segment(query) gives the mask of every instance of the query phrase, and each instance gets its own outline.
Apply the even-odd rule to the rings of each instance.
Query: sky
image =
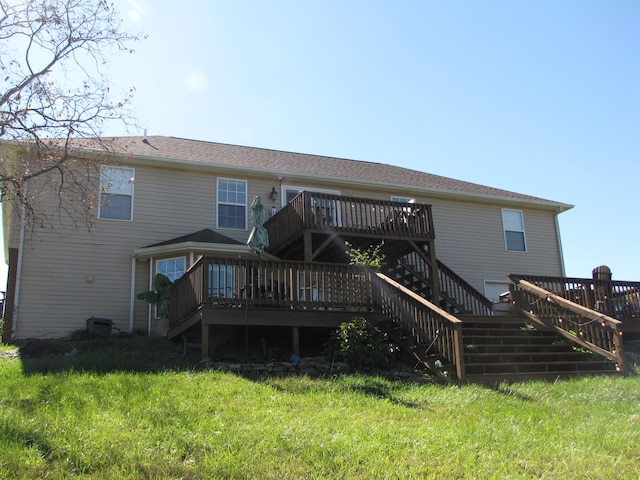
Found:
[[[393,0],[321,0],[226,0],[114,0],[128,31],[145,33],[148,38],[135,44],[135,54],[111,58],[108,72],[115,88],[136,87],[132,106],[141,126],[131,134],[164,135],[391,164],[576,205],[559,217],[567,276],[589,278],[594,267],[608,264],[617,280],[640,280],[638,189],[640,176],[640,3],[636,0],[506,0]],[[126,134],[119,125],[113,125],[109,134]]]

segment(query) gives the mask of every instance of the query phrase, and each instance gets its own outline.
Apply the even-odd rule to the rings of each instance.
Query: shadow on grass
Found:
[[[44,374],[71,371],[103,374],[117,372],[156,373],[166,371],[190,371],[200,367],[199,359],[189,356],[182,358],[182,345],[171,342],[165,338],[132,334],[103,338],[90,338],[86,336],[80,336],[59,340],[28,340],[17,345],[24,375]]]

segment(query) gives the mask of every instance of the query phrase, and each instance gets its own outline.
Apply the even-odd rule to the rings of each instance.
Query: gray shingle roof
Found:
[[[335,178],[343,180],[374,184],[404,185],[437,192],[484,197],[493,197],[499,199],[546,205],[564,210],[572,207],[565,204],[527,195],[387,164],[281,151],[259,148],[233,145],[163,136],[148,136],[147,143],[143,142],[143,137],[117,137],[109,140],[115,151],[127,156],[154,158],[240,168],[275,173],[292,173],[311,176]]]

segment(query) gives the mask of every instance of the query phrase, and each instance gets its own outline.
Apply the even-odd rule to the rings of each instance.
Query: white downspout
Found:
[[[559,253],[561,268],[561,276],[566,278],[565,263],[564,256],[561,237],[560,230],[558,215],[562,212],[561,210],[557,212],[554,217],[555,219],[555,224]]]
[[[149,274],[148,284],[151,291],[153,288],[153,268],[154,262],[153,257],[150,257]],[[151,336],[152,314],[153,309],[151,304],[148,304],[148,311],[147,316],[148,314],[147,322],[148,332],[148,336]]]
[[[135,290],[136,268],[136,258],[132,256],[131,271],[131,278],[130,301],[129,324],[129,333],[133,333],[134,325],[135,302],[136,296]]]
[[[20,232],[19,237],[18,256],[16,268],[16,279],[14,296],[11,338],[15,338],[19,311],[19,305],[20,289],[22,272],[23,256],[25,232],[26,218],[26,209],[23,203],[21,209]]]

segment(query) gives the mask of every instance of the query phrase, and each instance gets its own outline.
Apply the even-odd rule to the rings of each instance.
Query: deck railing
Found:
[[[265,222],[272,248],[276,248],[288,242],[305,229],[316,230],[330,230],[335,233],[347,235],[354,234],[369,234],[384,238],[434,239],[433,222],[430,205],[426,204],[396,202],[337,195],[325,193],[302,191],[275,215]]]
[[[625,371],[621,326],[620,321],[585,305],[583,301],[586,290],[579,290],[578,286],[587,287],[588,279],[581,283],[576,279],[509,275],[511,299],[521,311],[530,318],[552,328],[575,344],[589,349],[617,363],[619,370]]]
[[[443,364],[451,364],[455,366],[457,378],[461,381],[465,379],[462,333],[462,321],[395,281],[379,272],[373,279],[375,283],[376,300],[384,314],[391,320],[400,325],[413,336],[418,344],[430,345],[429,352],[437,355]]]
[[[332,310],[382,313],[392,321],[400,325],[415,338],[418,343],[432,344],[432,352],[437,354],[443,363],[455,365],[458,378],[464,380],[464,369],[462,351],[461,321],[388,277],[362,267],[333,264],[201,257],[173,286],[170,292],[169,307],[170,328],[176,326],[203,306],[237,308],[246,306],[325,311],[330,316]]]
[[[335,264],[256,260],[203,257],[190,268],[188,272],[175,283],[170,292],[169,307],[170,328],[174,326],[202,306],[239,307],[243,306],[325,310],[335,308],[345,310],[370,311],[375,309],[371,281],[371,273],[360,267]]]
[[[458,314],[493,315],[492,302],[443,263],[438,260],[438,279],[440,298],[431,300],[450,313]],[[421,278],[427,290],[430,282],[431,269],[425,260],[415,251],[399,259],[399,266],[417,277]],[[430,291],[425,291],[426,297],[431,297]]]

